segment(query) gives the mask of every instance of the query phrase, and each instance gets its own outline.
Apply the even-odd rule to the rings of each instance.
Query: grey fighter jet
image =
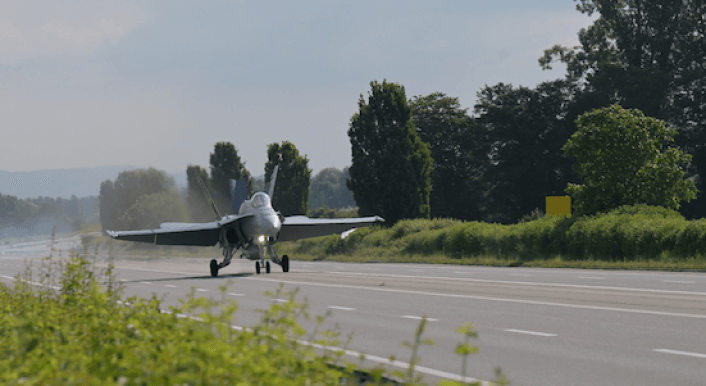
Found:
[[[216,259],[211,260],[210,265],[211,276],[216,277],[220,269],[228,266],[235,255],[256,261],[255,267],[257,275],[263,267],[269,274],[271,269],[269,261],[266,261],[266,255],[285,272],[289,272],[289,258],[285,254],[280,258],[274,250],[274,244],[279,241],[287,241],[346,232],[352,229],[383,223],[384,219],[378,216],[359,218],[337,219],[311,219],[304,216],[295,216],[285,217],[273,209],[272,200],[278,168],[275,169],[268,193],[258,192],[246,199],[247,193],[246,180],[230,181],[232,209],[238,211],[237,215],[220,216],[214,205],[213,208],[219,220],[207,223],[162,223],[158,229],[129,231],[106,231],[113,239],[152,243],[158,245],[219,246],[223,252],[223,261],[219,263]],[[204,192],[210,201],[210,197],[204,187]]]

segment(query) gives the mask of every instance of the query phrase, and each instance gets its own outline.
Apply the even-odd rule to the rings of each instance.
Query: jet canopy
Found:
[[[254,194],[251,200],[251,204],[253,208],[258,208],[266,206],[271,206],[271,204],[270,199],[268,195],[262,192],[257,192],[259,193]]]

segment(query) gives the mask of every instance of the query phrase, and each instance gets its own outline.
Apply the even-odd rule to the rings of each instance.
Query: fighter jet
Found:
[[[265,259],[267,254],[273,263],[281,266],[283,272],[289,272],[289,258],[286,254],[280,258],[275,251],[274,244],[279,241],[287,241],[347,232],[353,229],[383,223],[384,219],[378,216],[358,218],[338,219],[311,219],[304,216],[292,216],[286,217],[273,209],[272,202],[278,168],[276,166],[268,192],[257,192],[247,199],[247,191],[246,180],[230,180],[230,185],[232,209],[238,211],[238,215],[227,215],[221,217],[202,182],[202,187],[219,221],[204,223],[162,223],[158,229],[127,231],[106,231],[113,239],[152,243],[158,245],[215,246],[222,248],[223,259],[220,263],[215,259],[210,260],[210,272],[213,277],[218,276],[219,270],[229,265],[234,255],[256,261],[255,270],[258,275],[263,267],[268,274],[271,270],[270,262]]]

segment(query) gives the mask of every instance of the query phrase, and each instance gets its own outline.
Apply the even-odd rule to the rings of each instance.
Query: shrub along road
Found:
[[[262,293],[276,290],[281,282],[286,289],[300,288],[299,299],[307,298],[313,315],[332,312],[326,327],[339,323],[342,333],[354,332],[350,349],[384,358],[394,354],[399,361],[409,361],[409,351],[400,344],[411,339],[421,316],[429,317],[426,337],[434,339],[437,345],[423,347],[420,352],[427,377],[461,373],[461,360],[453,352],[462,337],[454,331],[467,322],[473,322],[480,337],[471,343],[479,345],[479,354],[470,357],[468,374],[479,379],[494,379],[494,368],[499,365],[512,383],[526,385],[563,384],[585,385],[602,384],[699,384],[706,376],[706,274],[686,273],[478,267],[400,264],[352,264],[321,262],[293,262],[291,272],[286,274],[275,266],[271,274],[255,275],[253,263],[239,260],[223,271],[221,277],[211,279],[204,259],[168,259],[147,261],[123,260],[118,257],[115,261],[117,277],[126,287],[125,295],[164,297],[163,309],[176,304],[194,287],[197,296],[220,298],[219,287],[231,281],[225,296],[240,302],[235,324],[252,325],[259,321],[258,309],[266,309],[275,300]],[[0,260],[0,274],[7,280],[23,268],[22,260]]]

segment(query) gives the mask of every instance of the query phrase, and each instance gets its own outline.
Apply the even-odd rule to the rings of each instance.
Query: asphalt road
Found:
[[[493,379],[495,367],[501,367],[513,385],[706,385],[706,274],[551,269],[470,267],[408,264],[354,264],[292,261],[290,273],[283,273],[278,265],[268,274],[254,275],[254,262],[239,260],[222,270],[218,278],[209,277],[208,259],[188,259],[180,258],[140,261],[117,258],[115,262],[117,277],[125,286],[125,295],[164,297],[164,308],[176,304],[194,287],[197,296],[221,298],[220,286],[230,281],[225,297],[237,300],[240,306],[234,323],[245,327],[258,322],[260,313],[255,312],[283,299],[272,299],[262,293],[277,290],[281,282],[286,289],[299,288],[298,300],[308,299],[313,316],[331,312],[327,327],[338,323],[343,333],[354,332],[351,350],[383,358],[393,355],[401,362],[409,361],[409,350],[401,346],[403,341],[412,339],[421,316],[429,318],[426,335],[437,343],[421,350],[423,371],[431,381],[461,373],[461,361],[453,349],[463,338],[454,331],[467,322],[473,323],[480,336],[472,342],[480,348],[469,360],[467,374],[479,380]],[[0,253],[0,280],[7,281],[24,267],[23,259],[32,260],[32,254],[21,255]],[[63,245],[72,245],[72,240],[65,240]]]

